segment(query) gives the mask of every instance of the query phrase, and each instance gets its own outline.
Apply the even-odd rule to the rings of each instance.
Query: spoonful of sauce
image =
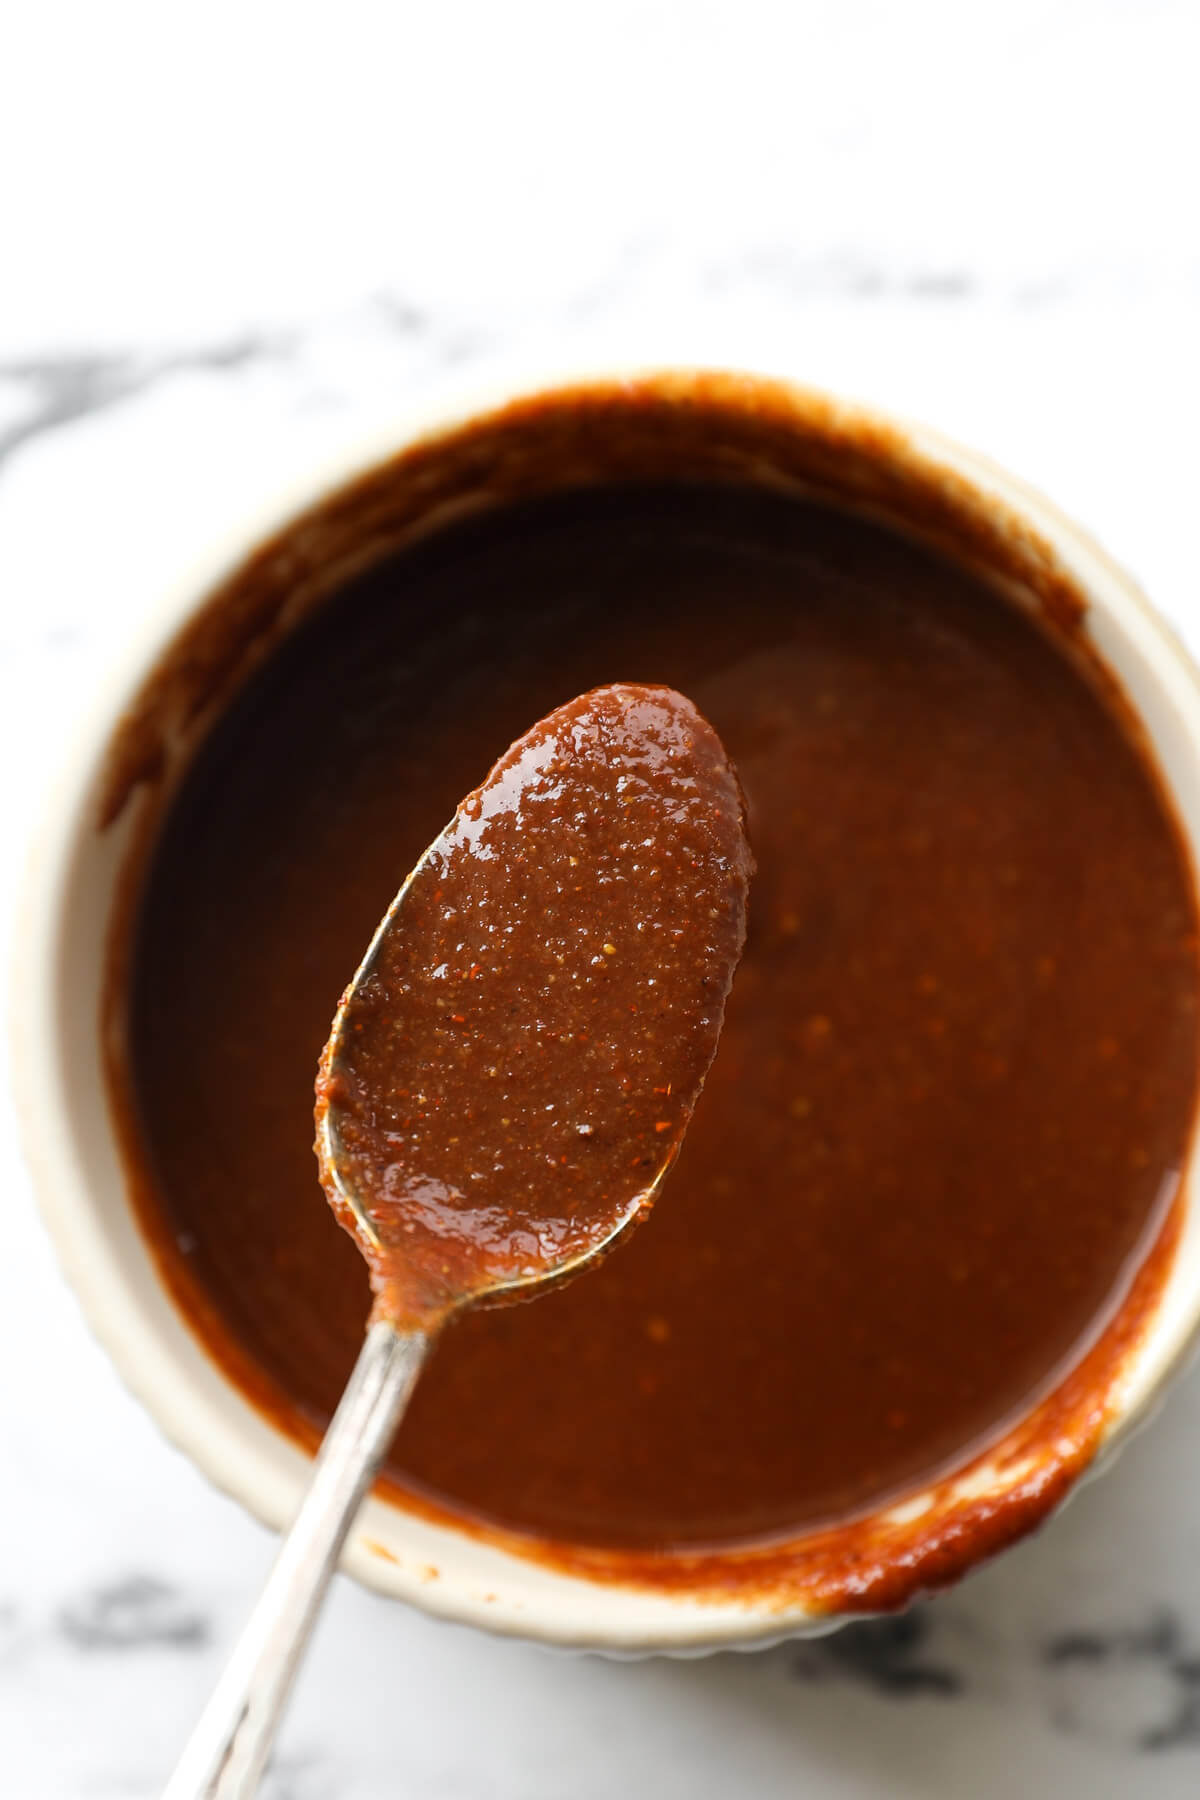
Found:
[[[315,1465],[311,1484],[256,1610],[166,1792],[165,1800],[247,1796],[255,1790],[309,1632],[355,1514],[382,1460],[434,1338],[460,1308],[530,1297],[592,1265],[648,1211],[679,1147],[717,1047],[726,1000],[743,943],[751,862],[739,783],[716,734],[686,698],[666,688],[617,684],[588,693],[553,712],[513,744],[422,857],[391,904],[338,1008],[317,1077],[317,1153],[325,1194],[367,1261],[375,1301],[363,1347]]]

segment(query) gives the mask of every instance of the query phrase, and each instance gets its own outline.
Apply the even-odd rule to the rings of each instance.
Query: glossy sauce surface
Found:
[[[186,1270],[198,1329],[285,1422],[325,1423],[355,1356],[370,1299],[363,1263],[326,1208],[310,1150],[312,1076],[334,1002],[400,881],[502,744],[570,695],[614,679],[669,684],[689,694],[718,731],[743,779],[757,866],[747,948],[703,1099],[647,1225],[599,1270],[535,1304],[467,1315],[449,1329],[420,1385],[389,1466],[410,1489],[470,1515],[568,1542],[655,1548],[737,1541],[845,1516],[964,1457],[1074,1361],[1119,1301],[1169,1199],[1188,1133],[1196,1076],[1196,920],[1190,877],[1154,781],[1111,712],[1047,634],[979,581],[878,527],[798,502],[744,491],[655,489],[568,499],[452,528],[345,591],[257,677],[202,752],[175,805],[150,875],[137,945],[131,1041],[152,1200],[169,1262]]]
[[[678,1149],[717,1047],[726,1000],[745,937],[750,857],[738,780],[715,733],[686,698],[666,688],[616,684],[579,696],[537,723],[506,751],[419,861],[386,918],[338,1014],[317,1082],[317,1148],[325,1192],[369,1263],[377,1315],[407,1329],[430,1329],[462,1303],[563,1274],[593,1256],[643,1215]]]

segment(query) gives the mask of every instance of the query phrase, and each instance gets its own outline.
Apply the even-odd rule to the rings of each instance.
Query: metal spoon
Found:
[[[163,1800],[248,1800],[258,1784],[308,1638],[353,1520],[376,1475],[437,1331],[459,1306],[556,1283],[598,1259],[647,1210],[680,1142],[715,1048],[725,999],[743,940],[750,859],[744,836],[740,788],[715,735],[686,700],[667,689],[601,688],[551,715],[511,748],[417,864],[389,909],[338,1008],[318,1079],[317,1148],[326,1194],[370,1264],[377,1302],[358,1360],[315,1462],[311,1482],[257,1605],[167,1788]],[[410,1245],[412,1192],[388,1199],[379,1167],[362,1154],[361,1045],[381,1029],[379,999],[406,960],[428,961],[430,922],[446,914],[446,887],[522,899],[503,1015],[533,1003],[533,951],[543,949],[553,905],[527,914],[531,845],[541,879],[563,848],[548,801],[560,798],[565,774],[610,838],[596,855],[619,854],[657,822],[663,867],[646,868],[642,923],[676,919],[696,895],[706,916],[699,942],[656,950],[655,972],[675,970],[677,993],[698,996],[679,1006],[678,1032],[652,1044],[676,1081],[655,1087],[654,1111],[667,1111],[644,1155],[619,1157],[632,1103],[620,1086],[605,1087],[601,1057],[596,1122],[575,1127],[606,1161],[562,1171],[576,1182],[570,1223],[520,1215],[513,1241],[537,1249],[518,1256],[507,1239],[434,1296],[398,1298],[396,1271]],[[622,995],[604,954],[587,959],[593,1006]],[[578,908],[598,909],[595,863],[576,889]],[[640,891],[625,859],[621,905],[637,905]],[[471,1081],[497,1072],[474,1068],[470,1044],[458,1055]],[[605,1166],[604,1193],[597,1199],[588,1171]],[[496,1056],[495,1032],[478,1036],[479,1053]],[[664,900],[663,873],[676,881]],[[566,991],[544,988],[542,1003]],[[530,941],[521,955],[522,919]]]

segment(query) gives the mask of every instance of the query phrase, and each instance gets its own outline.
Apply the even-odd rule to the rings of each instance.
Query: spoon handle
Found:
[[[429,1340],[421,1333],[402,1334],[385,1321],[370,1326],[353,1372],[315,1462],[310,1484],[259,1600],[165,1791],[162,1800],[250,1800],[265,1768],[275,1733],[319,1608],[353,1520],[387,1450],[424,1360]]]

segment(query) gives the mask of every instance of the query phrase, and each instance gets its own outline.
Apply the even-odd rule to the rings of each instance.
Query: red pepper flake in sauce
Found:
[[[431,1321],[479,1294],[529,1282],[589,1257],[625,1221],[644,1211],[680,1143],[716,1049],[726,998],[744,942],[750,861],[738,780],[716,735],[688,700],[667,688],[624,685],[596,689],[549,715],[509,749],[420,861],[376,938],[348,1002],[351,1030],[336,1029],[318,1081],[318,1124],[328,1112],[337,1140],[337,1180],[323,1158],[322,1177],[336,1211],[369,1259],[377,1311],[407,1324]],[[375,1237],[370,1242],[338,1184],[351,1183]],[[470,1011],[449,1010],[448,995],[457,999],[470,981]]]

